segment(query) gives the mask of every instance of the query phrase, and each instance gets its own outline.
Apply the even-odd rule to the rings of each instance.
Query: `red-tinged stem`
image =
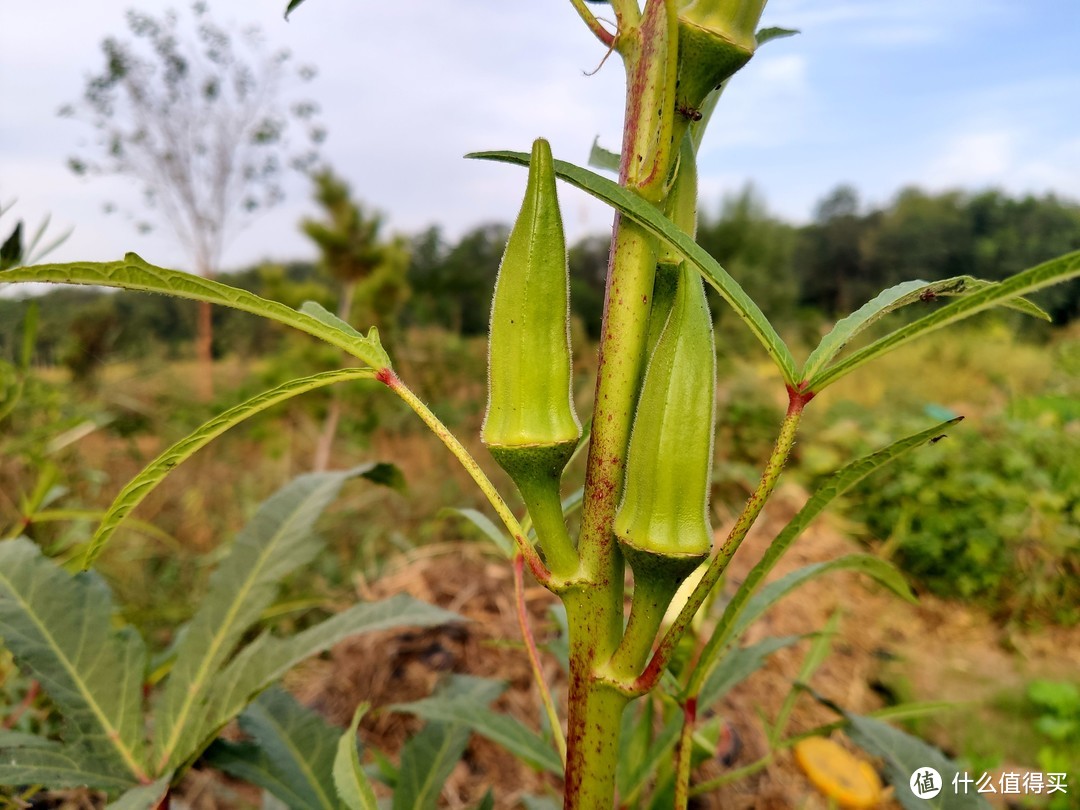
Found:
[[[571,3],[589,29],[604,46],[610,49],[614,46],[616,37],[604,28],[597,18],[592,13],[583,0],[571,0]]]
[[[683,706],[684,722],[676,752],[675,797],[674,806],[675,810],[687,810],[689,798],[689,783],[693,749],[693,734],[696,723],[697,705],[697,698],[692,696],[686,700]]]
[[[552,696],[542,672],[539,654],[529,621],[524,592],[523,557],[519,552],[514,558],[514,580],[518,622],[529,659],[535,682],[539,690],[542,701],[560,757],[565,767],[567,752],[566,743],[561,724]]]
[[[390,367],[379,370],[375,377],[401,398],[425,423],[459,461],[485,495],[512,536],[519,552],[538,581],[553,590],[557,590],[562,586],[552,576],[528,540],[518,521],[497,490],[471,455],[460,442],[433,413],[400,379]]]
[[[40,692],[40,683],[36,680],[32,680],[23,699],[0,725],[0,729],[7,730],[12,729],[21,717],[29,708],[37,697]]]

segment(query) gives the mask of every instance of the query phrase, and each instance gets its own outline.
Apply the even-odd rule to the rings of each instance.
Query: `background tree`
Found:
[[[398,314],[408,295],[407,273],[410,259],[407,243],[403,238],[382,239],[383,216],[377,211],[366,210],[360,202],[353,200],[348,183],[329,169],[323,169],[314,176],[315,198],[324,215],[322,220],[305,219],[301,225],[302,231],[315,242],[321,252],[320,267],[340,284],[337,315],[346,322],[351,322],[355,304],[363,309],[362,323],[378,326],[384,343],[392,341],[397,329]],[[341,413],[341,398],[334,395],[316,451],[314,466],[318,472],[326,469]]]
[[[111,37],[103,41],[104,69],[88,78],[81,100],[61,108],[61,114],[85,119],[97,132],[95,156],[71,157],[69,165],[77,174],[126,175],[141,184],[147,217],[135,218],[139,230],[152,228],[154,218],[164,219],[190,256],[196,272],[207,277],[216,273],[226,242],[256,214],[283,199],[282,176],[287,167],[307,170],[317,158],[315,149],[325,133],[315,121],[316,105],[304,100],[287,106],[280,100],[285,79],[308,80],[314,75],[311,67],[290,68],[288,51],[268,51],[257,27],[237,35],[211,21],[205,3],[195,3],[187,26],[173,10],[158,18],[140,11],[128,11],[127,23],[134,40],[124,41]],[[212,324],[209,304],[200,305],[197,332],[197,353],[203,362],[200,386],[204,398],[211,395]],[[301,128],[302,136],[293,144],[286,135]]]
[[[793,254],[795,243],[795,229],[771,216],[759,191],[751,184],[746,184],[741,190],[724,196],[717,216],[703,211],[699,218],[697,241],[737,279],[750,296],[759,303],[770,317],[784,321],[792,317],[798,293],[798,286],[793,267]],[[714,307],[714,312],[724,313],[724,308]]]

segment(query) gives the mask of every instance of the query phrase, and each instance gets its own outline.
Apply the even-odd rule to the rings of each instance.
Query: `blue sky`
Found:
[[[716,209],[723,194],[755,181],[773,212],[797,223],[809,219],[818,200],[841,181],[855,185],[867,204],[884,204],[904,185],[918,184],[931,189],[1000,187],[1014,193],[1050,191],[1080,201],[1080,3],[1068,0],[771,0],[762,24],[800,28],[800,36],[769,43],[732,82],[704,145],[700,175],[705,207]],[[452,238],[481,221],[513,219],[525,181],[520,169],[461,160],[467,151],[489,148],[526,149],[537,135],[550,138],[557,157],[584,163],[593,137],[617,146],[621,124],[623,74],[614,57],[594,77],[586,77],[604,55],[565,0],[412,0],[390,4],[373,0],[308,0],[287,24],[282,18],[283,0],[210,0],[219,20],[261,25],[272,45],[285,45],[320,71],[309,92],[321,103],[329,132],[323,156],[353,184],[359,197],[387,212],[390,228],[409,233],[440,222]],[[0,227],[6,233],[17,215],[35,225],[48,212],[56,228],[75,228],[54,259],[112,259],[131,249],[160,264],[186,268],[185,254],[164,229],[140,236],[121,218],[102,214],[103,202],[117,198],[138,202],[136,187],[126,180],[83,180],[68,173],[64,162],[90,134],[88,127],[55,116],[60,105],[78,97],[84,76],[99,67],[98,43],[108,34],[122,34],[128,0],[100,0],[93,4],[7,3],[0,13],[0,201],[18,201]],[[306,182],[297,177],[287,185],[288,201],[235,237],[222,264],[232,268],[267,258],[310,258],[314,252],[295,227],[299,217],[313,212]],[[600,205],[564,187],[563,212],[571,238],[610,228],[610,213]],[[162,11],[165,3],[143,3],[143,9]]]

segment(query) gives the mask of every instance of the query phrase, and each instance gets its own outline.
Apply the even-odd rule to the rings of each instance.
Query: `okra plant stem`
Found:
[[[402,399],[425,423],[459,461],[485,495],[513,538],[518,550],[539,582],[553,588],[558,586],[553,581],[550,573],[528,540],[519,522],[481,468],[460,442],[422,401],[404,384],[391,368],[383,368],[375,376]]]

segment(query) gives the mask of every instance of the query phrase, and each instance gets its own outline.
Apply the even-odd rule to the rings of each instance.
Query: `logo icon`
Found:
[[[912,773],[909,783],[912,792],[916,797],[926,800],[936,797],[942,791],[943,785],[940,773],[932,767],[920,767]]]

